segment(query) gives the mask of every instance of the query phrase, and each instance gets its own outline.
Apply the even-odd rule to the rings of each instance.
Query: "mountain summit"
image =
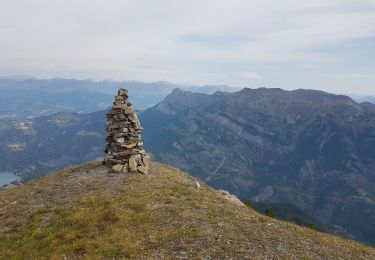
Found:
[[[107,167],[102,166],[100,162],[95,162],[65,170],[11,189],[0,191],[0,251],[3,259],[69,259],[86,258],[115,259],[126,258],[149,259],[175,258],[236,259],[293,259],[297,258],[330,259],[375,259],[375,250],[352,241],[342,239],[261,215],[248,208],[227,192],[214,190],[195,178],[174,168],[152,162],[149,175],[114,173],[108,173]]]

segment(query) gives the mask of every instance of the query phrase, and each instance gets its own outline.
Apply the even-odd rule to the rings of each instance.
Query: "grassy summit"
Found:
[[[250,209],[232,202],[219,192],[212,189],[185,173],[164,165],[152,163],[150,176],[135,174],[108,174],[106,168],[94,162],[39,179],[22,186],[0,192],[0,258],[37,259],[74,259],[81,257],[90,259],[115,258],[240,258],[279,258],[283,259],[299,258],[308,259],[331,258],[354,259],[375,259],[375,249],[357,243],[263,216]]]

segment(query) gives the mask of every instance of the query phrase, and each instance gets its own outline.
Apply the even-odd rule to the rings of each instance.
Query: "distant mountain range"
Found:
[[[359,103],[363,103],[367,102],[370,103],[375,104],[375,96],[365,95],[360,95],[352,93],[348,93],[350,94],[346,94],[354,100]]]
[[[360,240],[375,245],[375,167],[375,105],[368,103],[360,104],[345,96],[334,95],[319,91],[307,90],[285,91],[278,89],[244,89],[235,93],[217,92],[211,95],[189,92],[176,89],[159,104],[140,113],[139,117],[144,128],[143,139],[146,149],[154,154],[156,160],[178,167],[204,180],[213,187],[229,190],[243,199],[250,199],[258,203],[291,203],[323,223],[340,226]],[[66,112],[28,120],[8,122],[0,126],[0,170],[13,171],[27,179],[70,165],[86,161],[102,155],[105,112],[101,111],[85,115]]]
[[[369,96],[365,96],[367,97],[362,97],[357,99],[357,101],[361,103],[365,102],[369,102],[370,103],[375,104],[375,97]]]
[[[218,90],[232,92],[238,90],[224,85],[212,86],[185,86],[177,85],[167,82],[162,82],[148,83],[132,81],[117,82],[113,81],[102,81],[98,82],[89,80],[53,79],[38,79],[21,76],[0,77],[0,120],[23,119],[23,118],[47,115],[63,111],[70,111],[82,113],[87,113],[105,109],[110,106],[113,100],[113,96],[117,89],[121,87],[128,89],[133,103],[137,109],[144,109],[155,105],[160,102],[177,87],[196,92],[208,93],[212,93]]]

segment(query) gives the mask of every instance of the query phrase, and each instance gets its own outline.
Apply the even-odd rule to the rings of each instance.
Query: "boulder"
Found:
[[[125,141],[123,137],[122,138],[118,138],[116,141],[119,143],[124,143],[124,141]]]
[[[144,156],[143,157],[142,162],[143,160],[143,164],[146,168],[150,168],[150,157],[146,155]]]
[[[120,164],[115,164],[117,165],[112,166],[112,170],[115,172],[122,172],[124,168],[124,165]]]
[[[217,193],[221,195],[223,198],[232,203],[239,206],[245,206],[246,208],[246,205],[234,195],[229,193],[228,191],[224,190],[218,190]]]
[[[148,174],[148,170],[150,169],[144,166],[138,166],[137,169],[137,171],[143,174]]]
[[[122,144],[121,147],[124,147],[129,149],[133,148],[137,146],[137,143],[132,143],[128,144]]]
[[[137,163],[135,158],[133,157],[135,156],[130,156],[129,159],[129,167],[131,172],[137,172]]]

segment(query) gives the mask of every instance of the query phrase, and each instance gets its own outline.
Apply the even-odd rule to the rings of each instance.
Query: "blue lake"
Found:
[[[12,173],[8,172],[0,172],[0,187],[6,184],[8,184],[18,179],[17,176]]]

